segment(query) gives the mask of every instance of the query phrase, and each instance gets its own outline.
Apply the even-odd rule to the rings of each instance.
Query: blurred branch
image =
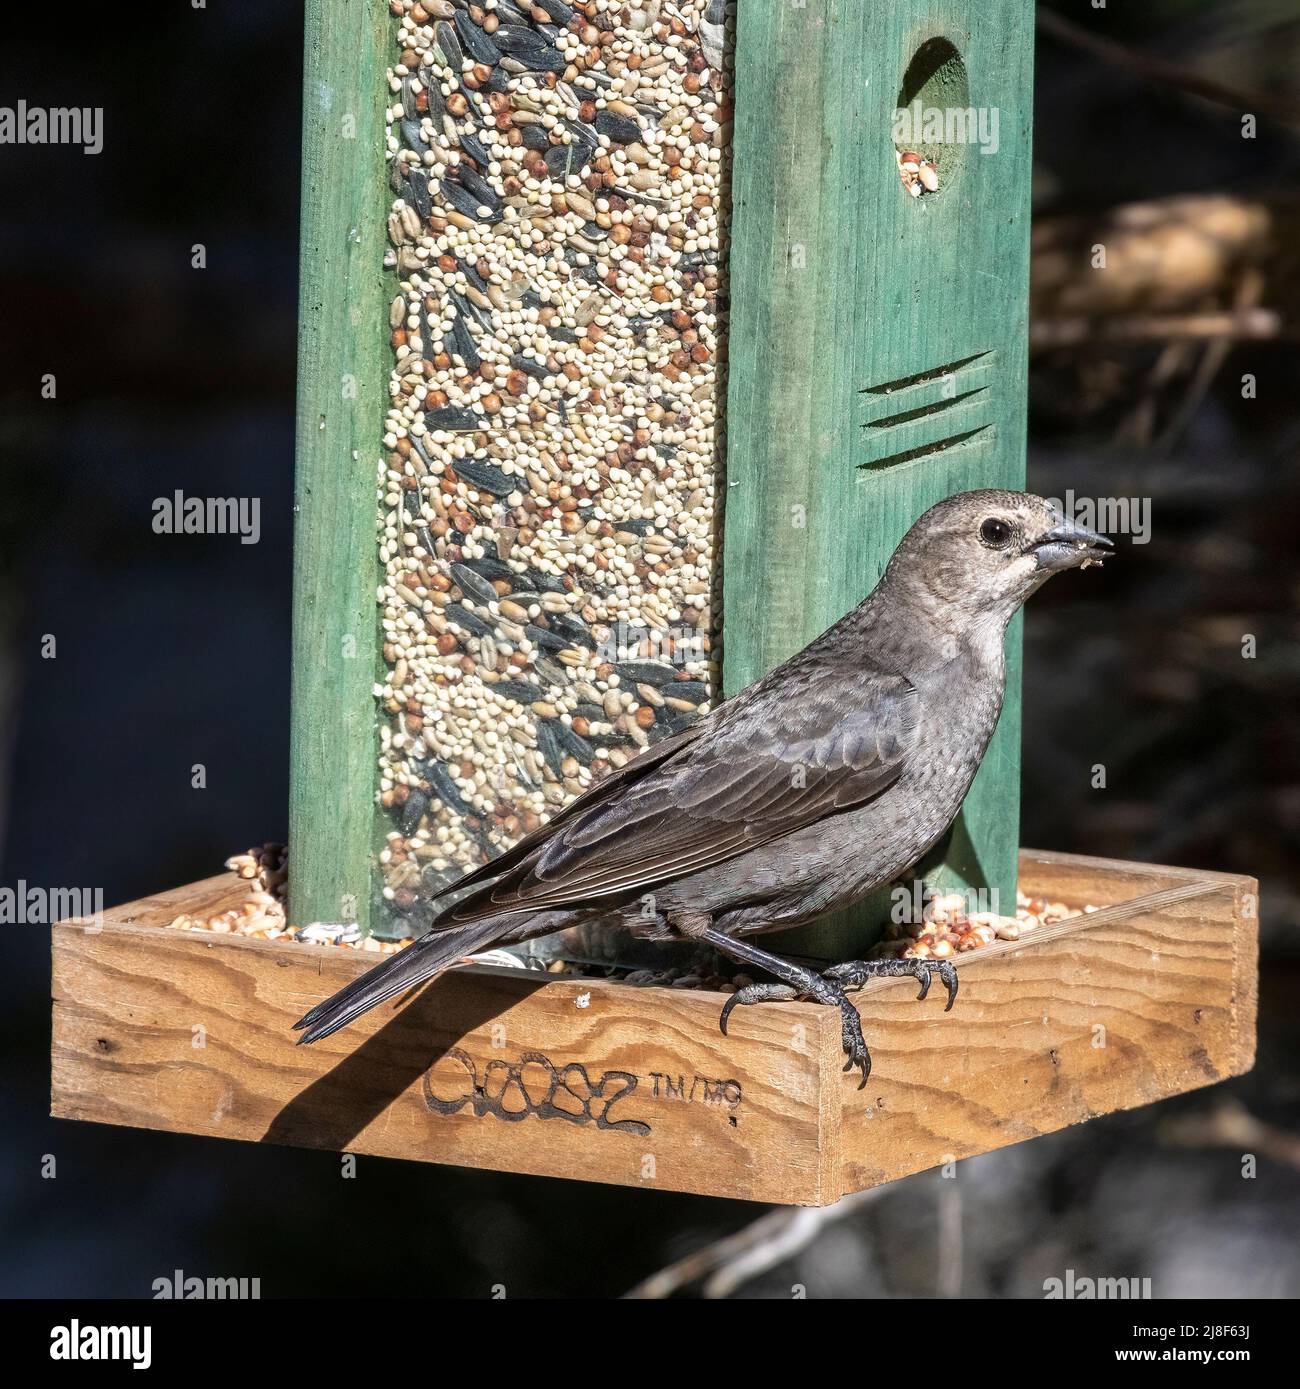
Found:
[[[1300,273],[1294,248],[1300,243],[1300,206],[1291,198],[1244,197],[1226,193],[1178,195],[1124,204],[1090,214],[1038,217],[1031,232],[1031,319],[1034,346],[1067,345],[1104,335],[1123,339],[1275,337],[1300,311]],[[1253,269],[1261,278],[1254,300],[1241,300],[1242,275]]]
[[[827,1226],[845,1218],[881,1196],[889,1187],[883,1186],[848,1195],[829,1206],[812,1208],[779,1208],[764,1215],[739,1231],[705,1246],[653,1274],[624,1295],[627,1299],[664,1299],[708,1274],[701,1296],[708,1299],[726,1298],[737,1288],[807,1248]]]
[[[1163,394],[1169,383],[1181,374],[1196,352],[1196,343],[1183,338],[1165,343],[1149,375],[1141,397],[1128,420],[1118,429],[1115,442],[1118,447],[1130,443],[1139,448],[1150,447]],[[1222,339],[1211,339],[1212,343],[1226,341]]]
[[[1099,320],[1087,317],[1035,320],[1030,329],[1031,346],[1036,350],[1066,347],[1095,342],[1138,342],[1188,340],[1267,340],[1284,336],[1278,313],[1267,309],[1245,309],[1241,310],[1183,315],[1144,315],[1108,320]]]
[[[1226,335],[1211,339],[1205,346],[1200,361],[1184,395],[1156,442],[1157,449],[1167,452],[1175,445],[1189,424],[1231,352],[1234,340]],[[1257,268],[1248,266],[1243,272],[1234,301],[1234,311],[1239,314],[1252,310],[1258,305],[1264,290],[1263,276]]]
[[[1221,1147],[1244,1152],[1254,1152],[1291,1167],[1300,1169],[1300,1136],[1261,1121],[1235,1099],[1222,1099],[1215,1107],[1205,1112],[1177,1116],[1164,1121],[1157,1130],[1160,1139],[1172,1145],[1197,1148]]]
[[[1300,101],[1265,93],[1239,91],[1180,65],[1139,53],[1113,40],[1092,33],[1055,12],[1038,7],[1037,24],[1040,31],[1062,43],[1082,50],[1104,62],[1154,84],[1172,88],[1228,108],[1238,113],[1264,115],[1288,124],[1300,125]]]
[[[1165,451],[1178,439],[1222,372],[1232,348],[1240,343],[1293,342],[1300,336],[1300,203],[1292,195],[1243,196],[1229,193],[1199,193],[1138,201],[1088,213],[1038,217],[1031,232],[1030,346],[1036,354],[1055,352],[1069,358],[1078,379],[1068,393],[1075,419],[1118,404],[1129,414],[1119,427],[1117,440],[1146,447],[1155,439]]]

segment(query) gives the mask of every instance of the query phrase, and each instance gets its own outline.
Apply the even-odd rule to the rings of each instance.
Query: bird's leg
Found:
[[[709,927],[697,928],[690,932],[733,959],[762,969],[781,980],[781,984],[755,984],[739,990],[728,998],[720,1017],[721,1031],[726,1035],[728,1017],[735,1006],[777,1000],[787,1001],[802,995],[840,1009],[842,1022],[841,1030],[843,1047],[848,1057],[844,1071],[856,1066],[863,1072],[860,1087],[865,1086],[871,1067],[870,1055],[862,1034],[859,1014],[848,998],[841,983]]]
[[[842,1043],[848,1059],[843,1070],[847,1071],[857,1065],[863,1075],[859,1087],[864,1087],[871,1071],[871,1057],[863,1037],[859,1013],[847,996],[847,991],[860,989],[870,978],[908,976],[918,979],[922,985],[917,1000],[925,999],[936,972],[948,991],[946,1011],[952,1008],[959,988],[955,969],[949,960],[887,958],[868,961],[851,961],[833,967],[820,974],[709,927],[695,929],[690,933],[735,960],[761,968],[784,982],[777,984],[755,984],[739,990],[726,1001],[720,1019],[721,1032],[726,1035],[728,1017],[736,1006],[777,1000],[786,1001],[802,996],[840,1008],[842,1023]]]

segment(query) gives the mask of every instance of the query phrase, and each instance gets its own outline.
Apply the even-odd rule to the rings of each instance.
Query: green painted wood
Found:
[[[1033,0],[808,0],[798,3],[740,4],[737,39],[723,636],[725,692],[739,690],[822,631],[872,589],[900,536],[926,507],[952,492],[978,486],[1024,486]],[[1008,637],[1008,692],[1001,723],[965,807],[947,863],[950,880],[997,889],[1002,908],[1013,910],[1018,839],[1020,622]],[[900,93],[927,106],[985,108],[987,136],[996,108],[998,150],[921,143],[938,164],[940,191],[913,200],[899,183],[893,134]],[[838,953],[864,942],[862,913],[852,922],[800,935],[810,953]],[[927,77],[936,38],[954,47],[965,65],[951,63]]]
[[[292,706],[290,790],[290,918],[296,922],[356,920],[367,926],[371,896],[371,843],[377,763],[376,709],[372,691],[377,659],[376,469],[385,408],[388,367],[383,261],[386,232],[381,201],[384,184],[386,73],[391,21],[386,5],[373,0],[306,0],[294,554]]]

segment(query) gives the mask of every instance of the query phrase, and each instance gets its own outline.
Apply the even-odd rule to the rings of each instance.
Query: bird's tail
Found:
[[[298,1044],[311,1043],[328,1036],[371,1008],[424,981],[432,978],[465,956],[499,939],[504,928],[500,916],[441,930],[436,929],[382,962],[309,1011],[293,1027],[303,1032]]]

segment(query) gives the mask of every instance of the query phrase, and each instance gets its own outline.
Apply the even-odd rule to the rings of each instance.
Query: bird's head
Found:
[[[1071,521],[1045,499],[1029,493],[984,489],[954,494],[929,509],[914,524],[898,546],[886,572],[891,583],[903,583],[944,626],[966,627],[983,618],[1008,621],[1021,604],[1051,575],[1062,570],[1101,563],[1113,547],[1109,540]]]

